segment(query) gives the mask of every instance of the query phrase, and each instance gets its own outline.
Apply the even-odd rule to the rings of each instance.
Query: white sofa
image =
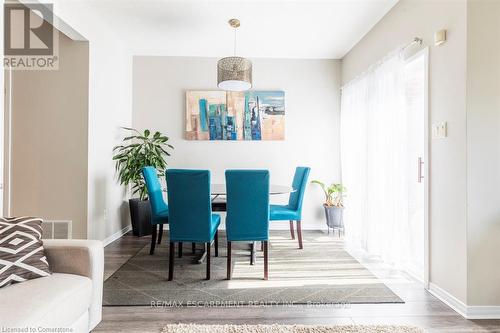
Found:
[[[11,285],[0,289],[0,332],[15,328],[24,329],[28,332],[34,328],[36,332],[48,332],[41,329],[59,329],[58,332],[89,332],[101,321],[102,313],[102,296],[104,259],[102,242],[86,240],[44,240],[44,246],[49,265],[53,274],[49,276]]]

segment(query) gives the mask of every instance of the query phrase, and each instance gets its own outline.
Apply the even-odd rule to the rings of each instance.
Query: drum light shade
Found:
[[[226,57],[219,60],[217,64],[217,68],[218,88],[228,91],[244,91],[250,89],[252,86],[252,65],[251,61],[245,58],[234,56],[230,57]]]

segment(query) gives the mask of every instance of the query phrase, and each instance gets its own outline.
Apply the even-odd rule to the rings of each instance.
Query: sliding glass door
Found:
[[[425,277],[424,267],[425,247],[426,240],[425,235],[426,227],[425,208],[426,186],[427,182],[426,165],[427,161],[426,154],[426,124],[425,120],[427,116],[426,107],[426,72],[427,65],[426,52],[421,52],[406,61],[405,68],[405,95],[407,119],[408,137],[408,173],[409,177],[408,198],[408,240],[409,252],[412,256],[409,258],[406,270],[419,280],[424,281]]]
[[[426,223],[426,174],[427,160],[426,155],[427,125],[426,92],[426,52],[422,52],[407,60],[403,59],[400,52],[396,52],[354,81],[342,88],[341,135],[342,180],[348,190],[345,213],[346,239],[350,246],[361,248],[400,269],[406,271],[421,281],[425,281]]]

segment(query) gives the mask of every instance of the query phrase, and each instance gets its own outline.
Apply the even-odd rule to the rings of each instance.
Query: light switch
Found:
[[[446,42],[446,31],[445,29],[441,29],[443,30],[436,31],[434,37],[435,45],[437,46],[441,45]]]
[[[432,124],[432,137],[433,139],[437,139],[446,138],[447,136],[447,122],[442,122],[440,123],[436,123]]]

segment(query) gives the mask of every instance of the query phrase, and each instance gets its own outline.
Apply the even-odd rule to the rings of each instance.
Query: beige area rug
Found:
[[[340,326],[301,325],[281,325],[277,324],[271,325],[206,325],[184,324],[167,325],[163,328],[162,333],[422,333],[425,331],[417,327],[409,326],[387,326],[383,325],[369,326],[356,325]]]
[[[191,254],[191,244],[185,244],[182,258],[175,257],[174,281],[167,281],[168,265],[168,233],[163,236],[164,242],[158,246],[153,256],[149,255],[149,244],[143,248],[108,279],[104,282],[104,297],[103,304],[109,306],[125,306],[136,305],[170,307],[185,306],[209,306],[218,307],[246,305],[289,305],[302,304],[339,306],[358,303],[404,303],[401,299],[381,281],[343,249],[343,242],[338,238],[320,231],[309,230],[304,232],[304,250],[298,249],[297,240],[291,240],[289,231],[270,231],[269,280],[263,281],[263,253],[258,249],[256,265],[250,265],[249,244],[237,243],[233,252],[233,280],[226,280],[226,237],[221,231],[219,257],[212,257],[212,280],[205,281],[205,264],[194,264],[195,259],[202,251],[200,246],[196,255]]]

